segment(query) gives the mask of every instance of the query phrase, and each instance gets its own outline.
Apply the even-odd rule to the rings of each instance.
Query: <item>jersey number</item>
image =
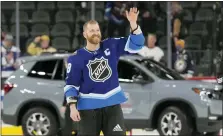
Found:
[[[68,63],[67,68],[67,73],[70,73],[72,65],[71,63]]]

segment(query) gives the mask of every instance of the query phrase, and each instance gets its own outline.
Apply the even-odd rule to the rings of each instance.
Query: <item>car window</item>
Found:
[[[58,80],[63,80],[64,78],[64,69],[65,67],[64,62],[62,59],[57,61],[59,61],[56,71],[56,72],[53,79]]]
[[[143,76],[141,77],[145,80],[149,80],[149,77],[142,71],[137,67],[132,64],[122,60],[120,60],[118,64],[118,68],[119,80],[131,81],[135,78],[136,78],[140,76]]]
[[[145,59],[141,61],[137,61],[139,62],[146,67],[154,74],[158,77],[165,80],[184,80],[184,78],[182,77],[177,73],[172,70],[169,69],[161,64],[151,60]]]
[[[53,74],[57,61],[58,60],[47,60],[45,61],[38,61],[33,67],[29,73],[28,76],[31,77],[46,79],[52,79]]]

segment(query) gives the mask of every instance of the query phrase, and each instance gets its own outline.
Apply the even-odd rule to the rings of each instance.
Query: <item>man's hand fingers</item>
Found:
[[[129,13],[126,9],[125,13],[126,11],[126,17],[128,17]]]
[[[70,114],[70,118],[74,121],[76,121],[76,116],[74,114]]]
[[[74,115],[73,117],[71,114],[70,118],[74,121],[75,121]]]
[[[70,115],[71,119],[76,122],[80,121],[81,120],[79,112],[73,115]]]
[[[130,12],[133,12],[133,8],[130,8]]]
[[[77,118],[79,122],[81,119],[79,112],[78,111]]]
[[[133,10],[134,8],[134,13],[137,13],[137,8],[134,7]]]
[[[77,116],[73,116],[71,117],[73,121],[77,122],[78,121]]]

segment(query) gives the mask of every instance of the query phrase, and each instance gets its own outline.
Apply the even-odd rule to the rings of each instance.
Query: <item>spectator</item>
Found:
[[[13,36],[9,34],[6,34],[2,43],[1,48],[1,52],[2,62],[1,69],[3,72],[6,71],[13,71],[17,69],[19,65],[18,61],[17,60],[17,59],[20,55],[20,49],[19,49],[13,45]]]
[[[120,36],[124,37],[126,32],[127,24],[126,22],[125,11],[127,7],[127,6],[126,2],[119,1],[115,1],[113,2],[107,2],[105,12],[105,16],[108,21],[108,37],[113,37],[115,33],[116,29],[118,32],[118,36]]]
[[[175,52],[177,51],[175,47],[176,47],[176,43],[178,40],[183,38],[181,34],[181,30],[182,26],[184,13],[181,11],[183,11],[181,5],[177,2],[172,2],[172,3],[171,7],[172,6],[171,10],[172,8],[171,14],[172,12],[172,23],[173,29],[172,34],[173,32],[173,38],[172,51]]]
[[[163,50],[155,45],[156,41],[156,35],[152,34],[149,34],[147,38],[147,46],[144,46],[139,53],[141,56],[146,57],[152,58],[156,61],[159,62],[162,58],[164,55],[164,54]]]
[[[49,36],[45,35],[41,35],[43,36],[39,36],[35,38],[33,42],[31,42],[31,43],[28,47],[27,52],[31,55],[41,55],[43,53],[52,53],[58,51],[54,48],[52,46],[51,48],[49,44],[50,40]],[[40,48],[39,46],[40,44]]]
[[[151,3],[147,2],[140,1],[139,3],[138,1],[138,5],[141,12],[141,26],[144,36],[146,36],[150,33],[154,33],[156,32],[156,28],[157,20],[153,5]]]
[[[192,77],[194,73],[194,63],[191,57],[188,53],[184,48],[185,44],[185,41],[183,40],[180,40],[176,41],[176,49],[177,49],[176,53],[173,53],[172,56],[173,64],[172,62],[173,66],[172,67],[183,76],[187,78]]]

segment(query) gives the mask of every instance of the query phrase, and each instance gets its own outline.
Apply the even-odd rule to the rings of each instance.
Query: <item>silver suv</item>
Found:
[[[184,80],[180,75],[160,64],[149,59],[142,58],[138,56],[122,56],[119,61],[118,68],[120,84],[129,100],[125,103],[122,104],[127,129],[138,128],[157,129],[161,135],[193,135],[205,132],[209,135],[216,135],[222,127],[222,86],[215,84],[198,81],[194,81]],[[6,81],[4,85],[5,96],[4,97],[3,121],[8,124],[19,126],[22,125],[23,131],[26,135],[31,135],[34,131],[41,135],[56,135],[57,131],[63,126],[64,114],[60,112],[60,109],[64,96],[63,88],[65,84],[64,80],[66,72],[65,61],[70,54],[53,54],[55,55],[50,55],[35,57],[36,56],[20,58],[22,63],[19,69],[12,74]]]

